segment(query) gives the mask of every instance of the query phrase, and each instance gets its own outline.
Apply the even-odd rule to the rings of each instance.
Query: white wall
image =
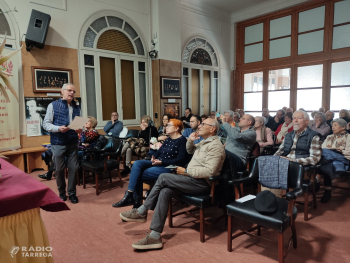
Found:
[[[138,27],[136,30],[141,30],[141,33],[147,42],[146,46],[150,46],[150,25],[149,21],[150,13],[150,5],[149,0],[67,0],[67,10],[63,10],[29,2],[29,0],[4,0],[11,9],[16,8],[18,12],[13,13],[18,24],[20,36],[26,33],[32,9],[34,9],[51,15],[50,26],[45,44],[50,45],[77,49],[80,30],[87,19],[93,14],[104,10],[120,12],[131,19]],[[40,0],[34,0],[36,1],[46,3],[61,3],[66,0],[54,0],[48,1]]]

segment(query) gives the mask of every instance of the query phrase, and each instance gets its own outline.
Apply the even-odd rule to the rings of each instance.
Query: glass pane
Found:
[[[92,55],[88,55],[84,54],[84,64],[87,66],[94,66],[94,56]]]
[[[4,35],[6,34],[7,36],[11,36],[11,32],[10,27],[4,13],[3,14],[1,8],[0,11],[0,34]]]
[[[258,116],[262,116],[262,112],[251,112],[245,111],[245,114],[249,114],[253,116],[254,117]],[[271,113],[270,111],[270,114],[272,117]]]
[[[245,93],[244,96],[244,111],[261,111],[262,109],[262,92],[257,92],[255,93]]]
[[[111,112],[115,111],[117,110],[116,89],[116,84],[115,63],[115,59],[111,58],[104,57],[100,57],[100,70],[101,88],[102,104],[102,108],[103,120],[106,121],[110,120],[111,116]]]
[[[144,55],[145,53],[144,54],[144,49],[140,38],[139,37],[136,41],[135,39],[135,43],[138,53],[138,55]]]
[[[302,108],[303,108],[307,111],[309,111],[318,110],[322,105],[322,89],[320,88],[321,89],[303,90],[298,90],[297,93],[297,109]]]
[[[322,28],[324,27],[325,13],[325,6],[323,6],[316,8],[312,9],[302,12],[299,13],[299,33],[311,30]]]
[[[286,89],[290,89],[290,69],[288,68],[286,69],[281,69],[270,71],[269,72],[269,85],[268,89],[271,90],[277,90]]]
[[[258,91],[262,91],[263,87],[263,72],[257,72],[253,73],[250,73],[244,74],[244,92]]]
[[[350,61],[345,61],[343,62],[338,62],[332,63],[331,74],[331,86],[350,85]]]
[[[85,68],[86,91],[86,96],[87,102],[86,100],[86,105],[88,105],[87,110],[87,112],[88,116],[92,116],[96,118],[97,118],[96,101],[95,81],[95,77],[94,70],[93,68]]]
[[[213,111],[217,111],[217,91],[218,83],[218,79],[214,79],[213,86],[211,90],[211,98],[210,111],[215,110]]]
[[[257,44],[248,46],[245,47],[244,56],[244,63],[248,63],[252,62],[261,61],[263,60],[263,43],[261,43]]]
[[[350,22],[350,1],[339,1],[341,2],[336,2],[334,5],[334,25],[335,25],[343,23]]]
[[[214,78],[218,78],[218,71],[214,71]]]
[[[196,40],[194,39],[192,40],[191,40],[187,46],[187,48],[190,52],[191,51],[196,47]]]
[[[97,36],[95,32],[89,28],[88,28],[84,38],[84,47],[89,47],[93,48],[94,46],[94,41],[96,37]]]
[[[110,27],[113,27],[122,28],[123,22],[123,20],[117,17],[108,16],[107,19]]]
[[[185,76],[183,78],[182,85],[183,83],[182,88],[182,113],[184,113],[186,108],[188,107],[188,78],[189,77]]]
[[[317,31],[300,35],[298,37],[298,53],[299,55],[304,54],[318,52],[323,51],[324,29],[323,30]]]
[[[189,63],[189,62],[188,59],[189,61],[189,56],[191,52],[187,49],[185,49],[183,53],[183,54],[182,62],[185,63]]]
[[[126,22],[125,21],[124,29],[130,36],[132,39],[135,39],[138,35],[134,29]]]
[[[259,23],[261,24],[258,24],[251,26],[245,28],[245,44],[255,43],[256,42],[263,41],[263,23]]]
[[[290,99],[290,92],[289,90],[287,91],[282,91],[268,92],[268,108],[270,111],[272,110],[276,111],[280,109],[284,106],[285,106],[289,107]]]
[[[333,41],[332,48],[335,49],[347,47],[350,47],[350,24],[349,24],[333,28]]]
[[[102,17],[94,21],[91,25],[91,26],[97,33],[101,31],[103,29],[107,27],[107,23],[105,19],[105,17]]]
[[[183,68],[183,74],[184,76],[188,76],[188,68]]]
[[[140,116],[148,115],[147,114],[147,105],[146,100],[147,102],[146,87],[146,74],[144,73],[139,73],[139,80],[140,104]]]
[[[322,86],[323,66],[324,65],[314,65],[310,66],[298,67],[298,73],[297,88],[319,87],[323,87]]]
[[[200,47],[204,47],[205,45],[205,43],[206,41],[202,39],[198,38],[196,39],[197,41],[197,46]]]
[[[206,44],[207,48],[210,52],[214,52],[214,50],[212,46],[207,42]]]
[[[288,35],[291,35],[291,15],[276,19],[270,21],[270,39]]]
[[[338,111],[342,109],[349,109],[350,93],[350,87],[346,87],[342,88],[331,88],[330,108],[332,110],[338,110]]]
[[[138,70],[141,71],[143,71],[144,73],[145,69],[145,62],[138,62],[138,66],[139,66]]]
[[[276,40],[270,41],[270,45],[269,58],[271,59],[283,57],[287,57],[291,55],[291,37],[287,37],[287,38],[278,39]]]
[[[212,65],[214,66],[218,66],[217,57],[215,53],[212,55]]]
[[[121,60],[120,65],[121,69],[121,73],[122,95],[123,117],[124,120],[136,119],[135,98],[135,93],[134,72],[134,63],[133,61]]]

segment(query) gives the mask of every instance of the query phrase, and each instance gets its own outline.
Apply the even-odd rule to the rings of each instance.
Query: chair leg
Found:
[[[232,216],[230,215],[228,215],[228,238],[227,249],[230,253],[232,250]]]
[[[95,173],[95,177],[96,189],[96,195],[99,195],[99,186],[98,175],[99,174]]]
[[[173,219],[172,212],[172,198],[169,203],[168,219],[168,223],[170,228],[174,227],[173,226],[172,217]]]
[[[308,221],[308,215],[309,205],[308,196],[308,192],[305,192],[304,195],[304,221]]]
[[[314,182],[313,189],[313,194],[312,192],[313,196],[313,203],[314,209],[317,209],[317,204],[316,193],[315,188],[315,184]]]
[[[109,175],[110,183],[112,183],[112,180],[111,171],[108,171]]]
[[[240,192],[242,198],[244,196],[243,191],[243,183],[241,183],[240,186]]]
[[[85,180],[85,171],[83,168],[83,188],[86,189]]]
[[[284,263],[284,256],[283,239],[283,232],[278,232],[278,253],[279,263]]]
[[[295,223],[294,221],[291,225],[292,232],[293,242],[293,248],[296,249],[297,247],[297,237]]]
[[[203,243],[205,241],[204,228],[204,210],[202,207],[200,210],[200,241]]]

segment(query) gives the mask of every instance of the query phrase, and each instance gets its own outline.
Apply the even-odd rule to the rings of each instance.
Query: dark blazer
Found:
[[[265,126],[271,129],[274,127],[275,122],[273,117],[269,115],[267,119],[267,124],[266,122]]]

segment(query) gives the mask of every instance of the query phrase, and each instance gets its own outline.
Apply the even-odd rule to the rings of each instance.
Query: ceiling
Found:
[[[270,0],[201,0],[199,1],[204,3],[204,4],[212,6],[226,11],[230,13],[235,13],[240,10],[260,4],[268,2],[273,2]]]

